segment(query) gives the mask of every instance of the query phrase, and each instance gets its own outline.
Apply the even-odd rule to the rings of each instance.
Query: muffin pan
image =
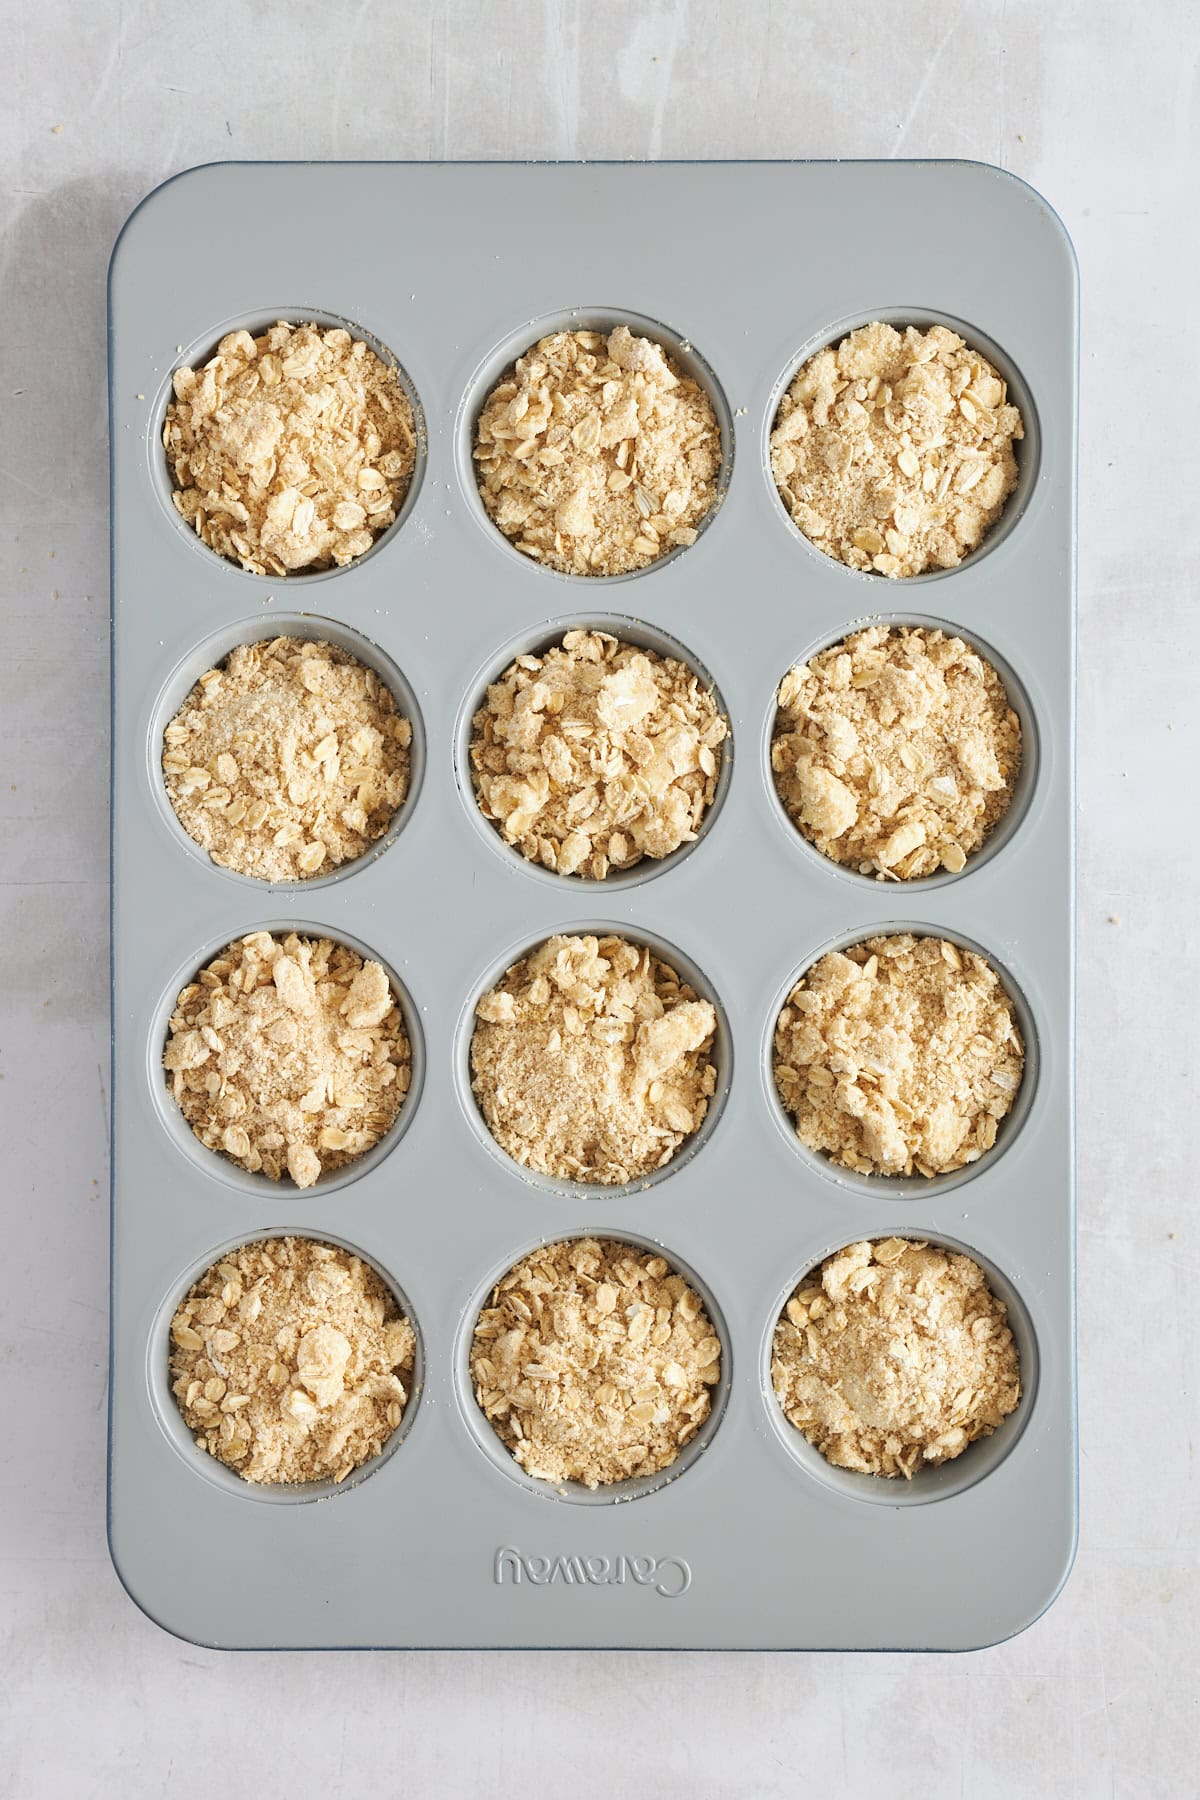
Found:
[[[1001,1640],[1036,1619],[1066,1579],[1076,1536],[1073,1262],[1073,788],[1076,272],[1064,229],[1032,189],[981,164],[213,165],[176,177],[144,201],[121,234],[110,282],[113,605],[113,1185],[110,1547],[121,1581],[148,1615],[183,1638],[223,1647],[971,1648]],[[820,858],[784,818],[768,768],[775,688],[790,664],[873,618],[935,622],[993,651],[1026,727],[1027,772],[1002,834],[960,874],[890,889]],[[342,322],[399,361],[424,428],[413,485],[399,520],[350,568],[277,580],[246,574],[197,542],[173,511],[160,438],[172,371],[242,325],[254,331],[279,318]],[[682,972],[719,1005],[718,1088],[706,1126],[659,1180],[617,1190],[530,1178],[489,1141],[466,1079],[471,1004],[496,974],[551,932],[602,928],[677,951]],[[1019,487],[994,535],[961,568],[900,585],[851,571],[814,550],[788,518],[771,481],[766,445],[781,389],[812,349],[871,319],[954,325],[1006,376],[1026,422]],[[980,947],[1016,998],[1031,1057],[1018,1103],[980,1163],[939,1181],[852,1177],[804,1151],[782,1115],[769,1064],[775,1015],[796,975],[831,945],[898,928],[897,921]],[[582,623],[683,654],[717,684],[733,728],[716,803],[696,844],[601,885],[525,864],[476,813],[464,754],[481,687],[515,655]],[[483,514],[470,467],[471,421],[501,369],[547,329],[626,322],[659,340],[710,388],[725,439],[724,495],[695,544],[635,575],[606,579],[559,576],[525,560]],[[663,1476],[589,1493],[527,1479],[483,1421],[466,1376],[470,1331],[494,1280],[537,1243],[584,1233],[658,1247],[701,1291],[724,1346],[722,1381],[700,1437]],[[163,1085],[161,1045],[177,988],[224,943],[263,926],[339,936],[382,960],[401,990],[414,1051],[414,1083],[394,1129],[369,1156],[305,1192],[244,1173],[192,1140]],[[195,1449],[168,1388],[167,1333],[174,1306],[202,1269],[244,1239],[293,1232],[359,1250],[395,1288],[419,1335],[419,1376],[401,1427],[380,1457],[336,1488],[255,1488]],[[283,633],[328,635],[389,678],[415,728],[412,790],[390,833],[361,860],[305,884],[268,887],[212,866],[174,821],[157,766],[163,728],[197,674],[240,641]],[[976,1256],[1007,1303],[1024,1364],[1021,1404],[995,1435],[907,1485],[834,1470],[783,1419],[768,1380],[771,1335],[782,1304],[805,1271],[848,1242],[893,1233],[928,1238]],[[313,220],[337,219],[337,255],[312,257]],[[224,222],[249,215],[261,226],[232,249]]]

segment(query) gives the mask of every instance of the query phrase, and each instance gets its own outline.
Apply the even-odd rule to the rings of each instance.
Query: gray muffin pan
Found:
[[[1066,1579],[1076,1538],[1073,1258],[1073,753],[1077,307],[1074,257],[1060,222],[1034,191],[996,169],[962,163],[652,165],[209,165],[153,192],[127,223],[112,261],[110,305],[113,604],[113,1013],[110,1543],[119,1578],[144,1612],[184,1639],[225,1647],[971,1648],[1001,1640],[1036,1619]],[[999,664],[1026,725],[1027,765],[1010,819],[960,876],[889,886],[837,869],[806,844],[780,811],[767,760],[777,681],[796,660],[874,618],[936,621],[978,643]],[[174,367],[203,358],[225,332],[282,318],[345,322],[398,359],[424,422],[422,452],[404,516],[348,570],[276,580],[248,575],[199,544],[174,512],[159,436]],[[806,353],[873,318],[954,325],[1005,373],[1026,419],[1019,488],[986,546],[958,570],[899,584],[849,571],[814,549],[787,519],[769,476],[766,442],[781,390]],[[599,885],[530,868],[477,815],[464,762],[472,705],[512,655],[581,622],[685,655],[717,684],[734,733],[717,804],[688,852]],[[657,1180],[622,1190],[529,1178],[492,1143],[472,1101],[466,1070],[472,1002],[499,971],[550,932],[616,930],[652,943],[719,1006],[718,1093],[702,1133]],[[852,1178],[802,1149],[778,1105],[770,1073],[771,1027],[792,981],[826,947],[899,927],[936,931],[985,951],[1017,1001],[1030,1053],[1025,1085],[993,1151],[963,1173],[930,1181]],[[471,424],[487,389],[509,361],[550,328],[624,320],[660,340],[709,386],[726,437],[725,493],[695,545],[640,574],[613,580],[565,578],[529,563],[489,523],[470,474]],[[593,1493],[549,1488],[524,1476],[477,1411],[466,1372],[470,1327],[495,1278],[537,1243],[586,1232],[657,1246],[698,1285],[723,1342],[723,1381],[702,1434],[660,1478]],[[245,1174],[193,1140],[165,1090],[159,1058],[177,988],[228,940],[265,925],[327,933],[375,953],[392,971],[414,1041],[414,1085],[394,1131],[361,1162],[305,1192]],[[250,1236],[303,1233],[356,1248],[392,1283],[418,1329],[419,1377],[400,1432],[339,1490],[252,1487],[195,1448],[168,1390],[167,1333],[174,1304],[213,1259]],[[413,793],[377,853],[320,880],[272,888],[215,868],[181,831],[164,797],[158,759],[162,729],[198,674],[238,642],[285,631],[326,635],[380,669],[414,723]],[[769,1384],[771,1332],[792,1286],[823,1256],[854,1240],[899,1232],[963,1248],[983,1264],[1008,1307],[1023,1359],[1023,1399],[996,1435],[907,1485],[832,1469],[782,1417]]]

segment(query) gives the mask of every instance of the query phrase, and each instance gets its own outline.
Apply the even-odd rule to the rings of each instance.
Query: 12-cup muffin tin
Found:
[[[1073,1296],[1073,768],[1076,277],[1069,239],[1037,193],[996,169],[966,164],[215,165],[188,172],[150,194],[123,230],[110,275],[113,520],[113,1198],[110,1542],[119,1576],[143,1610],[180,1636],[218,1646],[972,1647],[1000,1640],[1035,1619],[1065,1580],[1076,1536]],[[418,466],[402,515],[365,558],[345,570],[278,580],[247,575],[195,540],[173,510],[160,437],[174,367],[206,357],[225,332],[279,319],[345,323],[400,363],[422,424]],[[1025,726],[1025,767],[1011,815],[961,875],[884,885],[823,860],[784,817],[769,772],[777,681],[795,661],[874,619],[938,623],[976,642],[1000,667]],[[1019,488],[986,545],[959,569],[902,584],[848,571],[802,538],[774,492],[766,444],[781,391],[807,354],[873,318],[958,328],[1006,377],[1025,419]],[[505,967],[552,932],[609,929],[650,943],[718,1005],[717,1094],[703,1129],[665,1172],[625,1190],[575,1187],[523,1173],[490,1139],[469,1092],[468,1051],[474,1001]],[[683,655],[714,680],[732,727],[716,805],[688,851],[598,884],[530,867],[477,814],[466,764],[471,715],[486,685],[514,656],[583,623]],[[993,1151],[971,1168],[936,1180],[853,1177],[802,1148],[770,1078],[771,1030],[791,983],[826,948],[896,928],[934,931],[984,951],[1016,1000],[1029,1057],[1023,1089]],[[557,576],[522,558],[485,517],[471,469],[472,420],[510,360],[552,328],[624,321],[662,342],[710,391],[725,437],[724,495],[694,545],[636,575],[609,580]],[[537,1243],[583,1233],[657,1246],[703,1294],[724,1349],[711,1419],[665,1476],[596,1492],[554,1489],[525,1477],[475,1407],[466,1366],[473,1322],[495,1279]],[[288,1232],[353,1246],[392,1283],[419,1334],[416,1390],[386,1453],[335,1489],[253,1487],[196,1448],[170,1395],[166,1346],[174,1305],[206,1266],[244,1239]],[[381,959],[400,993],[414,1050],[413,1085],[396,1127],[368,1156],[306,1192],[249,1175],[198,1145],[165,1089],[160,1054],[174,994],[226,942],[263,926],[329,934]],[[329,637],[380,670],[413,722],[413,788],[388,837],[360,862],[304,884],[268,887],[214,867],[180,829],[161,788],[161,732],[199,673],[240,642],[285,631]],[[772,1329],[796,1281],[825,1255],[857,1238],[906,1233],[969,1251],[1007,1303],[1022,1357],[1023,1399],[997,1434],[907,1485],[834,1470],[783,1420],[768,1379]]]

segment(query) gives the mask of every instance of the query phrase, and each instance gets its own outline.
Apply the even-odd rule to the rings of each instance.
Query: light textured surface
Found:
[[[649,1788],[664,1796],[787,1796],[818,1775],[827,1792],[1078,1800],[1191,1795],[1197,1758],[1196,1352],[1188,1274],[1196,1265],[1192,1140],[1200,947],[1195,925],[1194,769],[1200,724],[1193,622],[1200,459],[1186,409],[1187,361],[1169,346],[1194,304],[1199,109],[1194,27],[1184,0],[1161,0],[1137,13],[1137,67],[1123,3],[923,0],[853,15],[832,0],[801,6],[735,0],[647,4],[326,8],[54,3],[33,11],[3,0],[10,82],[0,133],[5,173],[0,458],[3,989],[0,1062],[8,1215],[3,1331],[5,1472],[0,1482],[0,1790],[22,1797],[161,1795],[192,1785],[207,1742],[220,1741],[222,1793],[302,1796],[377,1791],[456,1796],[525,1780],[535,1761],[581,1797]],[[132,1608],[111,1574],[104,1542],[107,599],[103,281],[110,241],[137,198],[176,169],[221,157],[891,156],[980,157],[1029,178],[1061,211],[1082,259],[1084,348],[1080,560],[1080,1287],[1083,1535],[1076,1573],[1049,1615],[1010,1645],[961,1658],[780,1656],[224,1656],[171,1641]],[[336,254],[337,220],[313,219],[313,256]]]

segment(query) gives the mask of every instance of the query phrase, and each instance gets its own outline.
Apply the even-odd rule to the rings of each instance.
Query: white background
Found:
[[[859,8],[844,0],[388,4],[4,0],[3,287],[0,297],[0,963],[0,1148],[5,1209],[0,1399],[0,1792],[17,1800],[218,1793],[222,1796],[470,1795],[851,1796],[1168,1800],[1197,1793],[1196,1166],[1200,955],[1197,659],[1200,537],[1197,319],[1200,36],[1189,0],[935,0]],[[1066,1591],[1046,1617],[1009,1645],[965,1656],[460,1654],[224,1655],[179,1644],[141,1617],[117,1586],[105,1550],[108,611],[104,362],[106,258],[121,221],[146,190],[187,165],[221,158],[976,157],[1030,179],[1062,213],[1081,257],[1083,326],[1080,553],[1080,1298],[1083,1522],[1080,1556]],[[256,221],[198,217],[195,229],[223,250]],[[313,259],[337,255],[339,220],[313,217]],[[913,233],[955,230],[937,217],[912,219]]]

